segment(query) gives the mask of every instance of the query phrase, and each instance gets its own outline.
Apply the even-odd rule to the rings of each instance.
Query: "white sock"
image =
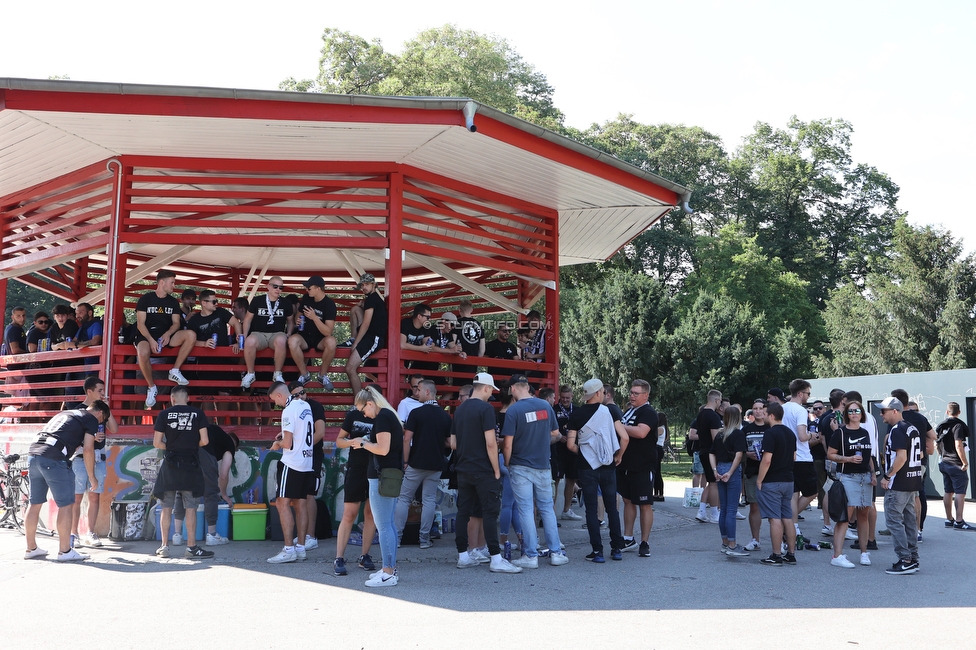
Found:
[[[296,551],[305,551],[305,546],[303,545],[296,545],[295,548]]]
[[[796,534],[799,535],[801,534],[799,525],[798,524],[794,524]]]
[[[707,505],[706,503],[700,503],[699,510],[699,515],[702,516],[706,513]]]
[[[499,552],[499,554],[495,554],[490,556],[491,560],[491,565],[497,566],[498,565],[502,562],[502,556]]]
[[[459,560],[462,561],[466,562],[470,560],[470,557],[468,551],[464,551],[464,552],[459,553]]]
[[[295,547],[293,546],[285,546],[284,549],[285,552],[295,552]]]

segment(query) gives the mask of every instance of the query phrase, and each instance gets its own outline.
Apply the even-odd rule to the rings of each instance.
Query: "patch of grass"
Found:
[[[677,462],[667,462],[662,463],[662,475],[664,479],[674,481],[679,480],[686,481],[690,481],[692,477],[691,471],[693,463],[691,458],[685,455],[681,461]]]

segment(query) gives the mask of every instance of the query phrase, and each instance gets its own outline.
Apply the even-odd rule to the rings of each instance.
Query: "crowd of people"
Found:
[[[250,391],[259,371],[257,353],[263,350],[273,351],[271,381],[284,382],[285,364],[291,359],[297,371],[297,380],[304,385],[314,380],[305,355],[310,349],[321,353],[317,382],[327,391],[335,390],[329,375],[338,348],[350,348],[345,370],[354,396],[362,387],[360,372],[378,351],[386,347],[388,316],[386,304],[371,273],[363,273],[355,287],[364,295],[349,312],[350,337],[339,343],[335,337],[337,305],[325,292],[326,280],[315,274],[302,283],[306,294],[284,294],[285,283],[278,275],[267,279],[264,292],[250,300],[240,297],[224,308],[216,291],[187,289],[176,299],[176,273],[165,268],[156,274],[156,289],[141,296],[135,305],[136,322],[123,326],[120,340],[135,347],[134,359],[146,386],[136,391],[145,394],[145,408],[154,408],[159,394],[157,379],[163,376],[175,385],[186,386],[200,379],[196,394],[230,395],[235,389],[226,384],[240,380],[239,390]],[[474,306],[469,299],[460,300],[458,315],[447,311],[434,320],[430,305],[418,304],[400,324],[401,350],[457,356],[459,362],[475,357],[545,361],[545,330],[540,312],[530,311],[518,332],[518,341],[511,341],[512,323],[499,323],[494,340],[487,341],[482,323],[473,317]],[[3,354],[13,355],[80,348],[102,344],[102,321],[87,302],[73,310],[66,304],[54,307],[54,323],[45,311],[35,314],[32,327],[26,328],[26,309],[15,307],[4,333]],[[193,371],[195,348],[229,348],[234,355],[242,353],[245,371]],[[438,370],[441,361],[406,361],[406,368],[418,371]],[[448,364],[448,370],[473,376],[479,363]],[[172,367],[162,376],[152,368],[161,356],[173,357]],[[234,359],[206,359],[208,365],[238,365]],[[39,388],[31,392],[36,396],[46,396],[56,389]],[[40,404],[40,410],[52,409],[52,404]],[[505,369],[493,368],[494,374],[505,374]],[[44,381],[49,382],[53,375],[45,374]]]

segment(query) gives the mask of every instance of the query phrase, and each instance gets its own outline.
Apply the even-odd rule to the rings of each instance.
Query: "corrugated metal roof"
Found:
[[[670,204],[631,187],[595,173],[481,133],[472,133],[456,123],[399,123],[395,121],[355,121],[356,112],[331,120],[276,118],[224,117],[174,114],[135,114],[131,110],[112,112],[113,101],[122,102],[127,95],[224,100],[287,102],[298,107],[314,105],[459,111],[470,100],[453,98],[400,98],[87,83],[83,82],[0,79],[0,93],[17,91],[91,93],[103,95],[95,108],[57,110],[47,105],[44,110],[3,108],[0,112],[0,197],[117,154],[279,160],[319,160],[402,163],[560,212],[560,264],[567,264],[604,259],[671,209]],[[477,113],[577,154],[581,154],[683,196],[688,190],[595,150],[480,104]],[[167,112],[179,112],[167,103]]]

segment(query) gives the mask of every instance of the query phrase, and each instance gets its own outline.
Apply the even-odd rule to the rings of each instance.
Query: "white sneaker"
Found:
[[[822,527],[821,534],[828,537],[832,536],[834,531],[833,526],[826,526],[826,525]]]
[[[250,388],[254,381],[255,381],[256,377],[254,373],[248,372],[243,377],[241,381],[241,387],[245,389]]]
[[[179,546],[183,544],[184,540],[182,535],[178,533],[172,536],[172,544],[175,546]]]
[[[857,533],[849,529],[848,529],[845,534],[845,539],[848,540],[856,540],[859,538],[858,537]]]
[[[209,546],[218,545],[224,545],[228,543],[229,539],[218,534],[213,534],[207,533],[205,543],[205,545]]]
[[[47,556],[49,552],[37,546],[34,550],[27,550],[24,557],[26,560],[43,558]]]
[[[158,394],[158,388],[154,385],[148,388],[146,396],[145,403],[146,408],[152,408],[156,403],[156,398]]]
[[[469,556],[477,561],[482,564],[488,563],[491,561],[490,554],[489,554],[480,548],[475,548],[469,551]]]
[[[297,559],[297,555],[295,551],[287,551],[283,548],[277,555],[267,559],[267,562],[274,564],[295,562]]]
[[[280,382],[284,383],[284,380],[282,372],[278,371],[277,371],[273,373],[273,375],[272,380],[276,382]]]
[[[89,533],[86,538],[86,545],[91,547],[98,548],[103,546],[103,544],[99,537],[94,533]]]
[[[582,517],[570,509],[561,513],[559,518],[563,520],[569,520],[578,521],[583,519]]]
[[[456,566],[461,569],[466,568],[471,568],[476,567],[481,565],[477,558],[472,556],[471,552],[468,552],[468,555],[466,559],[462,559],[460,555]]]
[[[720,519],[720,515],[716,514],[710,514],[712,515],[708,515],[708,523],[717,524],[718,524]]]
[[[550,556],[550,564],[553,566],[559,566],[564,565],[569,563],[569,559],[567,555],[563,553],[552,553]]]
[[[384,572],[380,572],[380,575],[376,575],[365,582],[365,586],[374,588],[383,587],[390,587],[398,585],[398,577],[396,573],[390,574]]]
[[[538,557],[521,556],[520,558],[516,559],[511,562],[514,566],[524,569],[538,569]]]
[[[86,560],[90,556],[80,553],[74,549],[69,549],[69,551],[65,553],[58,552],[57,561],[61,562],[82,561]]]
[[[169,380],[174,382],[182,386],[188,385],[190,382],[184,377],[179,369],[174,368],[170,370],[168,376]]]
[[[739,520],[743,520],[747,519],[747,516],[742,514],[742,513],[737,511],[736,514],[736,519]]]
[[[832,558],[830,565],[845,568],[855,568],[855,565],[847,559],[846,555],[840,555],[840,556]]]
[[[753,538],[744,548],[748,551],[756,551],[761,550],[761,546],[759,541]]]
[[[316,537],[306,536],[305,545],[305,550],[312,550],[317,549],[319,545]]]
[[[296,547],[295,551],[296,557],[298,561],[306,561],[307,557],[306,548],[300,548]]]
[[[860,554],[860,564],[863,566],[870,566],[872,563],[870,557],[870,552],[865,552]]]
[[[788,546],[785,542],[781,542],[781,554],[784,555],[788,552]]]
[[[506,573],[513,574],[522,572],[522,568],[511,563],[503,558],[499,558],[499,561],[492,560],[489,569],[490,572],[499,573]]]

